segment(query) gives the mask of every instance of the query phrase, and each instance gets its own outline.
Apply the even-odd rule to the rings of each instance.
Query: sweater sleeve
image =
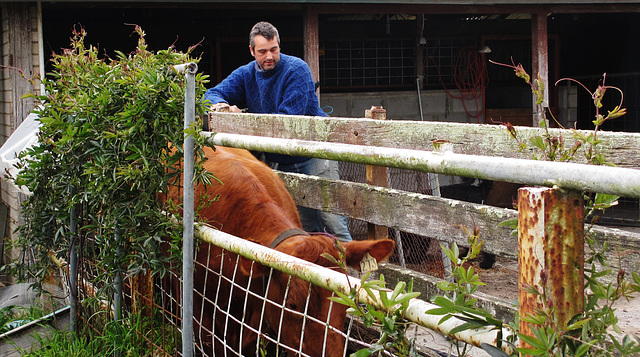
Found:
[[[209,89],[205,92],[204,99],[209,101],[211,105],[223,102],[232,105],[236,105],[239,107],[245,107],[246,105],[244,73],[245,69],[244,66],[233,71],[230,75],[217,85],[214,87]]]

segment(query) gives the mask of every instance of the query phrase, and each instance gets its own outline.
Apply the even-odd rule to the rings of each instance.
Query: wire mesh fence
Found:
[[[361,321],[346,314],[346,307],[327,298],[336,294],[298,278],[247,260],[234,253],[201,241],[195,255],[194,290],[194,345],[184,347],[193,348],[198,356],[340,356],[371,346],[380,336],[364,328]],[[116,287],[104,277],[105,273],[93,261],[97,258],[94,242],[89,238],[81,243],[77,288],[68,287],[67,291],[77,291],[78,311],[78,331],[91,330],[94,336],[107,335],[118,329],[128,329],[127,342],[141,347],[151,356],[182,356],[181,336],[182,316],[182,277],[179,263],[168,266],[165,276],[142,273],[124,278],[121,320],[117,319]],[[384,355],[393,356],[392,352],[384,352]],[[359,280],[352,277],[354,286]]]
[[[243,257],[207,243],[201,243],[196,255],[194,298],[194,349],[198,356],[345,356],[362,349],[370,348],[380,339],[379,330],[366,328],[361,320],[345,313],[347,307],[326,298],[336,294],[271,268],[265,270],[257,262],[250,263],[250,272],[243,272]],[[180,343],[182,277],[172,268],[164,277],[142,274],[124,279],[124,315],[128,316],[126,326],[114,322],[114,305],[110,295],[97,277],[95,265],[85,256],[80,268],[81,275],[85,277],[78,285],[81,304],[78,316],[81,325],[98,334],[110,333],[108,327],[130,329],[129,337],[152,356],[183,356],[183,348]],[[413,324],[407,335],[412,340],[423,339],[431,333]],[[381,351],[383,356],[394,356],[394,350]],[[352,277],[354,286],[360,282]]]
[[[361,321],[346,313],[346,307],[329,299],[334,293],[273,269],[263,272],[258,263],[252,263],[250,272],[243,271],[246,267],[239,256],[207,243],[200,243],[196,253],[194,301],[194,348],[197,355],[205,356],[222,355],[234,356],[257,355],[341,356],[373,345],[380,335],[363,327]],[[77,291],[79,330],[90,329],[95,334],[108,334],[115,329],[130,329],[130,339],[154,356],[181,356],[183,349],[181,345],[182,307],[181,295],[182,281],[179,264],[168,267],[166,275],[151,275],[144,272],[124,278],[122,312],[117,311],[117,288],[105,272],[93,262],[98,259],[100,247],[88,234],[80,239],[77,287],[67,289],[71,292]],[[434,275],[443,275],[434,271],[442,268],[439,250],[435,253],[429,252],[434,247],[429,238],[390,230],[389,236],[404,241],[404,249],[392,256],[391,261],[423,266],[422,270]],[[429,194],[433,185],[426,174],[394,169],[389,174],[391,186]],[[350,228],[356,239],[366,239],[366,222],[351,219]],[[345,175],[364,182],[364,165],[355,165]],[[425,334],[423,328],[414,330],[416,336]]]
[[[396,250],[389,260],[393,263],[406,267],[419,272],[442,278],[445,274],[440,246],[438,241],[429,237],[401,231],[388,227],[388,236],[396,241]],[[439,184],[437,175],[425,172],[389,168],[387,177],[389,188],[429,195],[439,196]],[[362,183],[366,182],[366,165],[346,162],[340,162],[340,176],[342,180]],[[348,227],[352,236],[357,240],[367,239],[367,222],[355,219],[348,218]]]

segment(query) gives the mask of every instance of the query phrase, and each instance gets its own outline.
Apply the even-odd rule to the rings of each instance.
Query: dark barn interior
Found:
[[[340,13],[340,7],[335,7],[335,13],[320,13],[319,18],[320,66],[320,88],[323,93],[338,92],[412,90],[416,88],[417,64],[422,57],[424,76],[422,90],[463,88],[475,81],[483,81],[487,108],[531,108],[531,93],[509,68],[492,64],[487,61],[521,64],[531,74],[531,21],[526,6],[510,12],[500,8],[496,13],[479,13],[482,9],[459,6],[431,14],[426,6],[424,14],[396,13],[375,12],[375,6],[362,6],[362,13]],[[263,19],[273,23],[280,29],[283,52],[303,57],[303,8],[299,5],[243,4],[239,6],[215,3],[169,5],[162,3],[107,4],[97,3],[47,3],[42,5],[46,55],[66,46],[74,26],[83,26],[88,33],[88,41],[111,55],[113,50],[129,51],[134,49],[137,39],[133,31],[133,23],[144,28],[151,49],[162,49],[172,45],[183,51],[195,44],[199,44],[196,53],[201,56],[200,71],[210,74],[212,86],[238,66],[251,60],[247,46],[247,35],[252,24]],[[622,12],[551,13],[548,17],[549,57],[549,83],[567,77],[579,80],[592,91],[606,72],[606,83],[623,88],[628,115],[624,119],[607,123],[605,130],[638,131],[637,88],[640,47],[635,40],[640,31],[635,25],[640,13]],[[579,93],[578,127],[588,129],[591,125],[593,106],[587,92]],[[491,49],[479,64],[475,59],[464,58],[466,49],[476,49],[486,45]],[[452,69],[461,59],[477,74],[455,74]],[[555,91],[551,91],[550,104],[553,111]],[[479,71],[486,71],[486,78],[480,79]],[[615,94],[610,98],[614,102],[619,100]],[[420,6],[405,9],[419,10]]]
[[[305,58],[304,32],[306,15],[310,11],[318,15],[319,79],[320,92],[325,94],[364,93],[374,97],[396,93],[415,98],[416,86],[424,93],[432,91],[446,92],[453,101],[466,96],[465,110],[468,116],[467,122],[492,124],[506,122],[516,125],[531,125],[532,101],[531,89],[507,67],[492,63],[522,64],[528,73],[532,74],[532,14],[547,14],[549,107],[554,116],[561,112],[560,86],[577,85],[565,80],[553,85],[558,79],[569,78],[580,82],[591,92],[606,78],[605,84],[619,87],[624,95],[625,116],[605,123],[601,130],[640,132],[640,105],[637,93],[640,80],[640,45],[636,40],[640,35],[640,28],[636,24],[640,19],[640,12],[632,6],[587,6],[566,4],[543,7],[536,4],[497,5],[493,6],[469,5],[361,4],[242,3],[214,2],[148,3],[52,2],[42,4],[45,64],[50,54],[68,46],[73,27],[81,26],[86,30],[88,43],[99,47],[109,57],[115,49],[126,53],[134,50],[137,42],[134,25],[140,25],[145,32],[150,49],[158,50],[173,46],[182,52],[197,44],[195,55],[201,58],[199,71],[210,75],[210,86],[215,85],[237,67],[252,60],[248,48],[248,32],[253,24],[262,20],[272,22],[280,31],[282,52]],[[589,92],[577,86],[572,121],[561,125],[593,130],[594,105]],[[604,109],[611,109],[620,102],[620,94],[610,90],[605,98]],[[637,216],[637,200],[622,201],[625,215]],[[490,52],[478,50],[489,48]]]

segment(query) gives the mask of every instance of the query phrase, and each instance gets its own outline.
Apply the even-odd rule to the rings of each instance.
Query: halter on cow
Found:
[[[275,270],[270,274],[267,268],[258,264],[253,264],[217,247],[202,243],[197,251],[194,279],[194,318],[201,321],[196,324],[194,334],[205,354],[222,356],[233,350],[247,356],[259,355],[258,331],[280,338],[281,343],[296,350],[301,346],[304,353],[311,356],[343,356],[345,340],[342,335],[331,329],[326,333],[326,321],[338,331],[343,331],[347,307],[329,301],[330,292]],[[302,231],[295,203],[287,191],[281,179],[267,166],[256,159],[247,150],[217,147],[215,151],[210,148],[204,148],[208,160],[203,167],[222,181],[206,187],[199,185],[195,187],[195,197],[218,197],[218,201],[203,208],[199,213],[200,218],[222,231],[260,244],[322,266],[338,269],[331,261],[322,256],[323,252],[339,259],[335,237],[327,234],[308,234]],[[392,240],[385,239],[376,241],[357,241],[342,243],[346,264],[359,270],[359,264],[367,252],[379,261],[386,259],[393,252],[394,244]],[[179,199],[179,191],[175,188],[169,191],[169,199]],[[207,271],[207,267],[222,274],[226,279]],[[314,318],[303,321],[302,313],[306,310],[308,315]],[[284,304],[288,308],[284,311],[275,304]],[[238,287],[249,288],[251,295]],[[304,325],[304,339],[300,341]],[[262,301],[265,295],[270,302]],[[260,317],[264,306],[264,318]],[[248,325],[243,327],[241,321]]]

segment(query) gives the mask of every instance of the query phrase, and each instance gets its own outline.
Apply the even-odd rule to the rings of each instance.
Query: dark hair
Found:
[[[268,22],[262,21],[254,25],[250,33],[249,39],[251,48],[255,48],[254,37],[259,34],[268,40],[275,38],[280,45],[280,39],[279,34],[277,28]]]

